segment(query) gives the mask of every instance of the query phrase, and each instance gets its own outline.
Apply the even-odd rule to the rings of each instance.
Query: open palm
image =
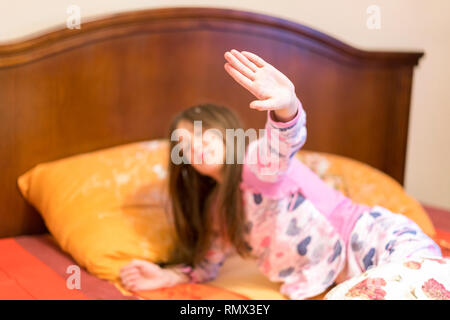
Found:
[[[277,110],[290,108],[293,105],[296,98],[294,85],[284,74],[255,54],[245,51],[240,52],[234,49],[225,53],[224,56],[227,61],[224,66],[225,70],[240,84],[254,95],[258,99],[250,103],[250,107],[259,110]]]

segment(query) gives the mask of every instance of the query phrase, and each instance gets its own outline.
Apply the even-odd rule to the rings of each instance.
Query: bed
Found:
[[[366,165],[389,179],[398,189],[403,185],[413,70],[424,53],[417,52],[368,51],[357,49],[312,28],[272,16],[230,9],[185,7],[155,9],[123,13],[84,22],[81,29],[68,29],[63,26],[20,41],[0,45],[0,166],[3,170],[0,188],[0,238],[0,298],[49,299],[56,298],[81,299],[284,299],[277,291],[277,286],[263,279],[252,264],[235,256],[228,260],[218,280],[208,284],[193,284],[132,295],[116,284],[94,277],[84,270],[82,290],[67,290],[67,266],[76,263],[68,254],[59,249],[40,214],[20,193],[17,184],[18,177],[37,164],[123,144],[166,137],[169,121],[174,113],[188,106],[205,102],[213,102],[233,108],[244,121],[246,128],[262,128],[266,115],[247,108],[252,96],[232,81],[223,69],[223,53],[232,48],[255,52],[283,72],[292,80],[308,114],[308,138],[304,151],[331,159],[346,159]],[[432,223],[428,220],[424,223],[432,234]],[[334,173],[334,183],[339,184],[339,173]],[[42,291],[42,280],[50,284]],[[245,264],[240,273],[232,271]],[[384,190],[385,199],[389,199],[389,190]],[[242,278],[250,279],[246,285],[241,282]],[[358,172],[348,167],[345,172]]]

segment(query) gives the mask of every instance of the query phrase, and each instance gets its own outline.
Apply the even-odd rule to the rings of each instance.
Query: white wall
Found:
[[[210,6],[254,11],[286,18],[313,27],[359,48],[397,50],[423,50],[426,54],[415,71],[408,148],[405,186],[408,193],[425,203],[450,209],[450,90],[448,82],[450,78],[450,1],[446,0],[339,0],[278,0],[274,1],[254,0],[210,0],[206,1],[158,0],[151,1],[141,0],[38,0],[20,0],[10,1],[2,0],[0,4],[0,42],[14,41],[53,26],[64,24],[68,16],[66,9],[71,3],[81,7],[82,20],[100,15],[144,8],[183,6]],[[373,3],[381,8],[381,30],[371,30],[366,27],[367,14],[366,9]]]

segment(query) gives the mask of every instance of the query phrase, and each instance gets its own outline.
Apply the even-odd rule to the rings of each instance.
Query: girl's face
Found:
[[[188,157],[193,168],[201,174],[209,176],[220,182],[221,178],[221,173],[225,160],[225,146],[220,131],[214,130],[196,130],[194,133],[194,127],[192,123],[188,121],[181,120],[177,125],[177,129],[183,129],[184,134],[179,138],[183,148],[183,152],[188,152]]]

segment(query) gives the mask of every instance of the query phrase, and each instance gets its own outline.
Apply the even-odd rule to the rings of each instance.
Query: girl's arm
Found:
[[[231,50],[225,53],[225,57],[228,62],[224,66],[226,70],[235,80],[259,99],[250,103],[250,108],[268,112],[264,136],[250,143],[245,162],[257,180],[268,182],[277,182],[289,167],[291,159],[304,144],[306,140],[306,114],[299,99],[296,95],[294,85],[284,74],[255,54],[244,51]]]
[[[220,240],[216,239],[213,243],[204,260],[197,266],[193,268],[185,264],[181,264],[173,266],[162,267],[149,261],[137,259],[133,259],[131,263],[121,268],[120,273],[120,277],[125,289],[132,291],[151,290],[162,288],[171,287],[178,284],[187,283],[203,282],[213,280],[217,275],[220,267],[223,263],[230,247],[222,249]]]
[[[285,122],[279,121],[275,111],[269,110],[267,113],[267,119],[265,125],[265,135],[250,144],[248,150],[246,162],[246,166],[257,179],[264,182],[275,183],[282,179],[285,175],[295,154],[302,148],[306,141],[307,136],[306,123],[306,114],[299,100],[297,99],[297,112],[293,119]]]

